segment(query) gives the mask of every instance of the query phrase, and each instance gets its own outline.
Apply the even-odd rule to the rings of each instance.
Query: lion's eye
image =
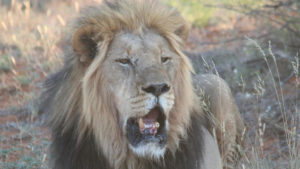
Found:
[[[166,63],[172,58],[168,57],[162,57],[161,60],[162,63]]]
[[[131,64],[131,63],[130,59],[124,58],[120,58],[122,59],[116,59],[115,61],[123,65],[127,65]]]

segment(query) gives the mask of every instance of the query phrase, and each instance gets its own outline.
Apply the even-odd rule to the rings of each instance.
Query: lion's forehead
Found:
[[[141,34],[132,32],[123,32],[123,31],[116,35],[112,42],[111,47],[114,50],[110,50],[109,53],[110,57],[115,58],[123,57],[136,58],[143,58],[143,57],[148,60],[154,60],[158,59],[163,55],[174,55],[174,54],[171,48],[166,39],[157,33],[150,30],[147,30],[142,33]]]

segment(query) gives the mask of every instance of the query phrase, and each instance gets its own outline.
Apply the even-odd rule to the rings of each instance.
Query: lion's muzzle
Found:
[[[131,102],[132,112],[127,120],[126,125],[126,135],[129,142],[129,146],[136,154],[140,156],[157,157],[162,156],[166,148],[168,127],[168,115],[173,107],[174,103],[174,92],[170,83],[168,76],[166,72],[163,68],[156,65],[151,65],[139,71],[137,76],[141,80],[138,80],[137,87],[139,91],[137,96],[133,97]]]

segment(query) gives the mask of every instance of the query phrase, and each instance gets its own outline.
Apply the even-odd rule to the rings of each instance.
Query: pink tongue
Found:
[[[148,113],[148,114],[143,117],[142,118],[143,123],[142,127],[143,125],[142,129],[140,125],[140,133],[143,134],[149,133],[150,134],[155,135],[157,132],[158,127],[156,127],[157,120],[159,115],[159,111],[160,112],[158,108],[155,108]]]
[[[154,108],[154,109],[150,111],[147,115],[142,118],[144,123],[147,124],[152,124],[153,122],[153,124],[157,121],[159,113],[159,108]]]

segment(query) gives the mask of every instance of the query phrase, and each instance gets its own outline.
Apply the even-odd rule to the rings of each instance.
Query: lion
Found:
[[[63,68],[49,77],[44,84],[44,90],[41,96],[40,112],[49,114],[49,124],[51,129],[52,141],[50,148],[50,167],[57,169],[179,169],[221,169],[226,161],[228,154],[232,154],[235,145],[244,127],[243,123],[229,88],[225,82],[215,75],[204,75],[192,77],[194,71],[190,61],[183,52],[184,44],[188,36],[189,26],[177,10],[166,6],[154,0],[120,0],[111,2],[105,1],[101,5],[88,8],[77,18],[64,38],[71,48],[65,51],[65,62]],[[224,126],[229,137],[223,137]]]

